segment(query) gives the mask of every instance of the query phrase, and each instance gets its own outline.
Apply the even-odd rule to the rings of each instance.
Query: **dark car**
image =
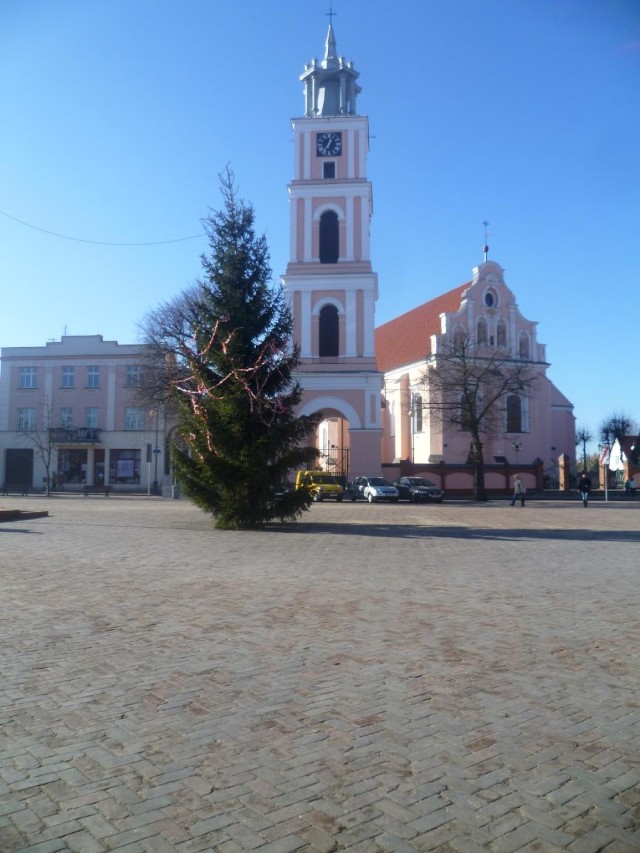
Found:
[[[396,487],[399,493],[400,499],[408,500],[412,502],[427,501],[441,503],[444,496],[443,490],[430,480],[420,477],[402,477],[394,481],[393,485]]]
[[[387,480],[380,476],[362,476],[355,479],[350,485],[348,491],[348,495],[353,502],[359,498],[364,499],[371,503],[381,500],[388,500],[394,502],[399,501],[399,494],[397,489]]]

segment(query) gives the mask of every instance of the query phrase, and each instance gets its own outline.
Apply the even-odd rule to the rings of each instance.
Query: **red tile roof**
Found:
[[[470,281],[382,325],[375,330],[375,346],[378,370],[382,372],[425,359],[430,354],[431,348],[430,335],[441,333],[440,313],[456,313],[460,309],[462,293],[470,287]]]

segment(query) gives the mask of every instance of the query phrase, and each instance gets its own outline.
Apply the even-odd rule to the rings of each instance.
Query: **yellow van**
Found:
[[[296,476],[295,489],[306,488],[310,490],[314,501],[320,502],[326,499],[334,498],[339,502],[343,501],[344,493],[344,489],[332,474],[322,470],[315,470],[311,471],[298,471]]]

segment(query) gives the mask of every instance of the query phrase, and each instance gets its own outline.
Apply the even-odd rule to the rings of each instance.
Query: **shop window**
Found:
[[[58,449],[58,467],[57,474],[59,483],[82,484],[86,484],[87,480],[87,467],[88,457],[87,450],[73,449]]]
[[[114,484],[118,483],[125,484],[140,484],[141,459],[141,453],[140,449],[124,449],[122,450],[112,449],[109,455],[109,483]]]

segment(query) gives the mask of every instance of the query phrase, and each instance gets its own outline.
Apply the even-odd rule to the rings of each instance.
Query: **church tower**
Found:
[[[374,315],[378,289],[370,258],[369,225],[372,212],[372,188],[367,178],[368,118],[357,114],[356,102],[360,89],[353,63],[337,56],[333,24],[329,25],[323,60],[312,59],[299,79],[304,83],[305,115],[292,120],[294,149],[293,178],[289,186],[290,210],[290,258],[282,284],[293,313],[295,342],[300,346],[301,360],[298,377],[304,391],[300,414],[323,413],[323,420],[318,438],[320,450],[331,458],[330,448],[345,448],[350,477],[381,472],[381,394],[383,375],[377,371],[374,346]]]

